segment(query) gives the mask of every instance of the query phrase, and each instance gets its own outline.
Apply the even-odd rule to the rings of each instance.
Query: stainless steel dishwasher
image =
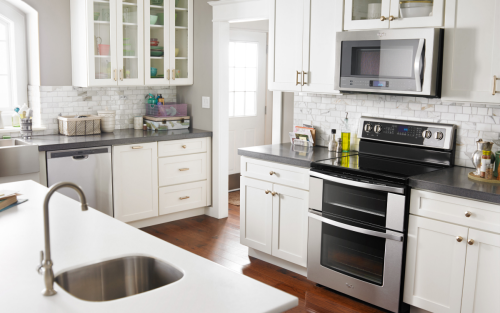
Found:
[[[110,146],[98,147],[55,151],[47,152],[47,173],[49,186],[59,182],[71,182],[76,184],[82,188],[86,196],[88,205],[93,208],[113,217],[112,177],[111,150]],[[73,190],[68,188],[57,191],[67,196],[78,201],[79,199],[77,193]]]

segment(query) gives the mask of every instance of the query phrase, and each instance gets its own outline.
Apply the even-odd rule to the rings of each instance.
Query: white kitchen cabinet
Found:
[[[113,146],[113,181],[114,217],[122,221],[127,222],[158,216],[158,174],[157,151],[157,142],[151,143],[144,143],[133,145]]]
[[[335,38],[335,33],[342,31],[342,12],[343,6],[342,1],[318,0],[273,0],[270,18],[270,27],[269,76],[269,89],[279,91],[294,91],[339,93],[334,90]]]
[[[242,176],[240,186],[240,241],[243,245],[271,254],[272,248],[273,206],[273,197],[271,193],[273,187],[272,183],[257,180]]]
[[[500,77],[500,22],[500,0],[484,0],[480,2],[463,0],[446,0],[446,8],[445,25],[443,71],[442,99],[451,100],[500,103],[500,81],[495,81],[494,76]],[[496,82],[498,87],[493,91]]]
[[[405,280],[403,302],[436,313],[449,313],[460,312],[467,242],[468,228],[416,216],[410,215],[409,220]],[[460,242],[456,241],[458,237],[462,238]]]
[[[500,312],[500,272],[499,268],[500,260],[500,235],[481,231],[473,229],[469,229],[468,241],[473,241],[467,247],[467,252],[461,313]]]
[[[273,186],[273,199],[272,248],[272,255],[304,267],[307,267],[307,241],[309,197],[309,192],[275,184]]]
[[[170,85],[174,86],[189,85],[193,85],[193,0],[165,0],[160,4],[151,4],[154,2],[146,1],[145,4],[144,16],[145,24],[145,32],[144,45],[145,49],[146,85]],[[156,38],[159,42],[157,47],[163,47],[163,55],[157,56],[152,56],[151,38]],[[158,16],[157,21],[151,25],[150,16]],[[157,74],[153,76],[152,69],[156,69]]]
[[[422,27],[443,27],[444,18],[445,0],[434,0],[432,3],[432,12],[425,16],[411,17],[402,17],[400,8],[401,4],[401,0],[345,0],[344,25],[344,30],[359,30],[378,29],[399,28]]]

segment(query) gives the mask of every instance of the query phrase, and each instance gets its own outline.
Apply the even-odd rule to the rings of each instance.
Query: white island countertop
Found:
[[[133,255],[152,256],[176,267],[184,273],[184,277],[175,283],[140,294],[120,299],[103,302],[91,302],[78,299],[69,294],[55,283],[56,296],[47,297],[42,296],[41,292],[44,287],[43,278],[36,271],[44,241],[43,230],[43,199],[49,189],[32,181],[25,181],[0,185],[0,190],[16,190],[30,201],[0,213],[0,312],[121,312],[197,312],[282,312],[298,305],[297,298],[253,279],[229,270],[217,264],[150,235],[93,209],[82,213],[80,203],[58,193],[54,194],[49,205],[51,248],[54,265],[53,269],[56,276],[64,271],[100,261]]]

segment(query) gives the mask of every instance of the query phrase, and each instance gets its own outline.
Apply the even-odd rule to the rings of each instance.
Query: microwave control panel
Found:
[[[412,125],[401,123],[387,123],[376,121],[363,121],[362,130],[362,138],[373,139],[390,142],[432,147],[443,148],[447,134],[447,128],[431,127],[420,125]]]
[[[340,82],[340,88],[352,89],[383,90],[392,91],[390,90],[405,91],[416,91],[416,83],[414,79],[386,79],[380,78],[376,79],[372,78],[356,77],[341,77]]]

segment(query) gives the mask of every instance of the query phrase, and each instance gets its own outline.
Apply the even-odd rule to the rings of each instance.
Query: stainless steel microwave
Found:
[[[408,95],[437,98],[441,97],[442,62],[444,31],[438,28],[416,28],[412,29],[404,29],[369,31],[350,31],[337,33],[336,40],[336,55],[339,56],[336,61],[335,89],[342,91],[353,92]]]

